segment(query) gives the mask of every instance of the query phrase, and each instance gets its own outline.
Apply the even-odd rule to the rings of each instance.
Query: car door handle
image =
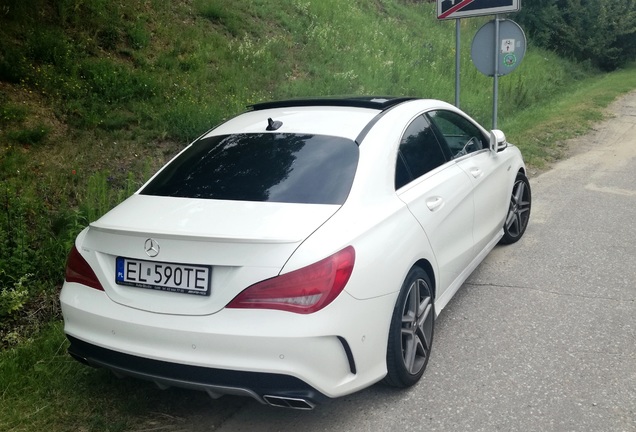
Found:
[[[469,171],[474,178],[479,178],[483,173],[484,172],[480,169],[476,167],[472,167]]]
[[[429,210],[434,211],[439,210],[442,206],[444,202],[442,198],[440,197],[435,197],[433,198],[429,198],[426,202],[426,204],[429,209]]]

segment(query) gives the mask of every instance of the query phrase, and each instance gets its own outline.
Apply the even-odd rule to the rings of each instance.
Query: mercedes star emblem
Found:
[[[145,250],[146,254],[150,257],[155,257],[158,255],[160,251],[160,247],[158,243],[155,239],[151,238],[150,238],[145,241]]]

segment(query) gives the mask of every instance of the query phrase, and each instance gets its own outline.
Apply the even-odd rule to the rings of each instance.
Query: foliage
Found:
[[[24,274],[13,285],[12,289],[4,290],[0,291],[0,316],[10,315],[23,308],[29,296],[29,292],[27,287],[25,284],[32,275],[33,274]]]
[[[614,70],[636,59],[636,0],[536,0],[532,2],[524,2],[521,10],[515,18],[529,34],[532,41],[538,45],[583,62],[589,62],[592,66],[607,70]]]
[[[123,180],[111,176],[105,171],[99,171],[85,178],[86,189],[76,189],[76,198],[81,203],[76,210],[68,206],[68,197],[53,189],[45,182],[30,190],[28,182],[29,174],[24,172],[21,179],[4,180],[0,193],[0,324],[8,326],[20,325],[19,315],[29,302],[48,302],[51,297],[55,297],[62,277],[67,254],[80,230],[90,221],[97,219],[115,204],[133,192],[140,185],[131,172]],[[36,319],[46,321],[56,316],[55,309],[35,305],[38,312]],[[13,342],[19,342],[20,338],[6,338],[10,331],[4,329],[0,333],[0,348]],[[77,173],[70,173],[70,185],[78,186],[80,181]],[[25,321],[34,321],[25,315]],[[27,184],[21,184],[20,180],[26,180]],[[56,203],[59,207],[52,207]]]
[[[23,144],[37,144],[43,141],[46,136],[49,132],[48,128],[44,125],[38,125],[37,127],[31,128],[16,130],[11,131],[7,133],[7,137],[11,140]]]

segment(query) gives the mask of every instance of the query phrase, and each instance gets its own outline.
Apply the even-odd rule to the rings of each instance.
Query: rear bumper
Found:
[[[178,387],[204,391],[214,398],[228,394],[251,397],[264,404],[301,409],[312,409],[316,404],[325,402],[329,398],[298,378],[281,374],[235,371],[178,364],[139,357],[99,347],[67,335],[70,342],[69,353],[75,359],[90,366],[108,369],[120,376],[128,376],[153,382],[161,388]]]
[[[116,304],[103,292],[74,283],[65,283],[60,297],[66,334],[71,342],[70,354],[90,365],[109,369],[120,375],[126,375],[153,381],[162,387],[175,386],[207,391],[213,398],[224,394],[245,395],[270,404],[275,397],[304,399],[311,404],[355,392],[380,380],[386,373],[386,344],[392,299],[378,298],[360,301],[344,293],[326,308],[314,314],[301,315],[288,312],[267,310],[225,309],[213,315],[190,316],[158,314]]]

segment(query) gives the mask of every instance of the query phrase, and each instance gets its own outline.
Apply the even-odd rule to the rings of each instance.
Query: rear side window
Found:
[[[358,146],[351,140],[339,137],[319,135],[295,134],[256,133],[252,134],[238,134],[208,137],[196,142],[166,167],[142,190],[140,194],[151,195],[226,200],[285,202],[289,203],[342,204],[348,196],[357,166],[359,153]]]
[[[396,166],[395,187],[398,189],[413,180],[446,163],[446,158],[433,131],[429,122],[425,117],[420,115],[409,125],[401,139]]]

